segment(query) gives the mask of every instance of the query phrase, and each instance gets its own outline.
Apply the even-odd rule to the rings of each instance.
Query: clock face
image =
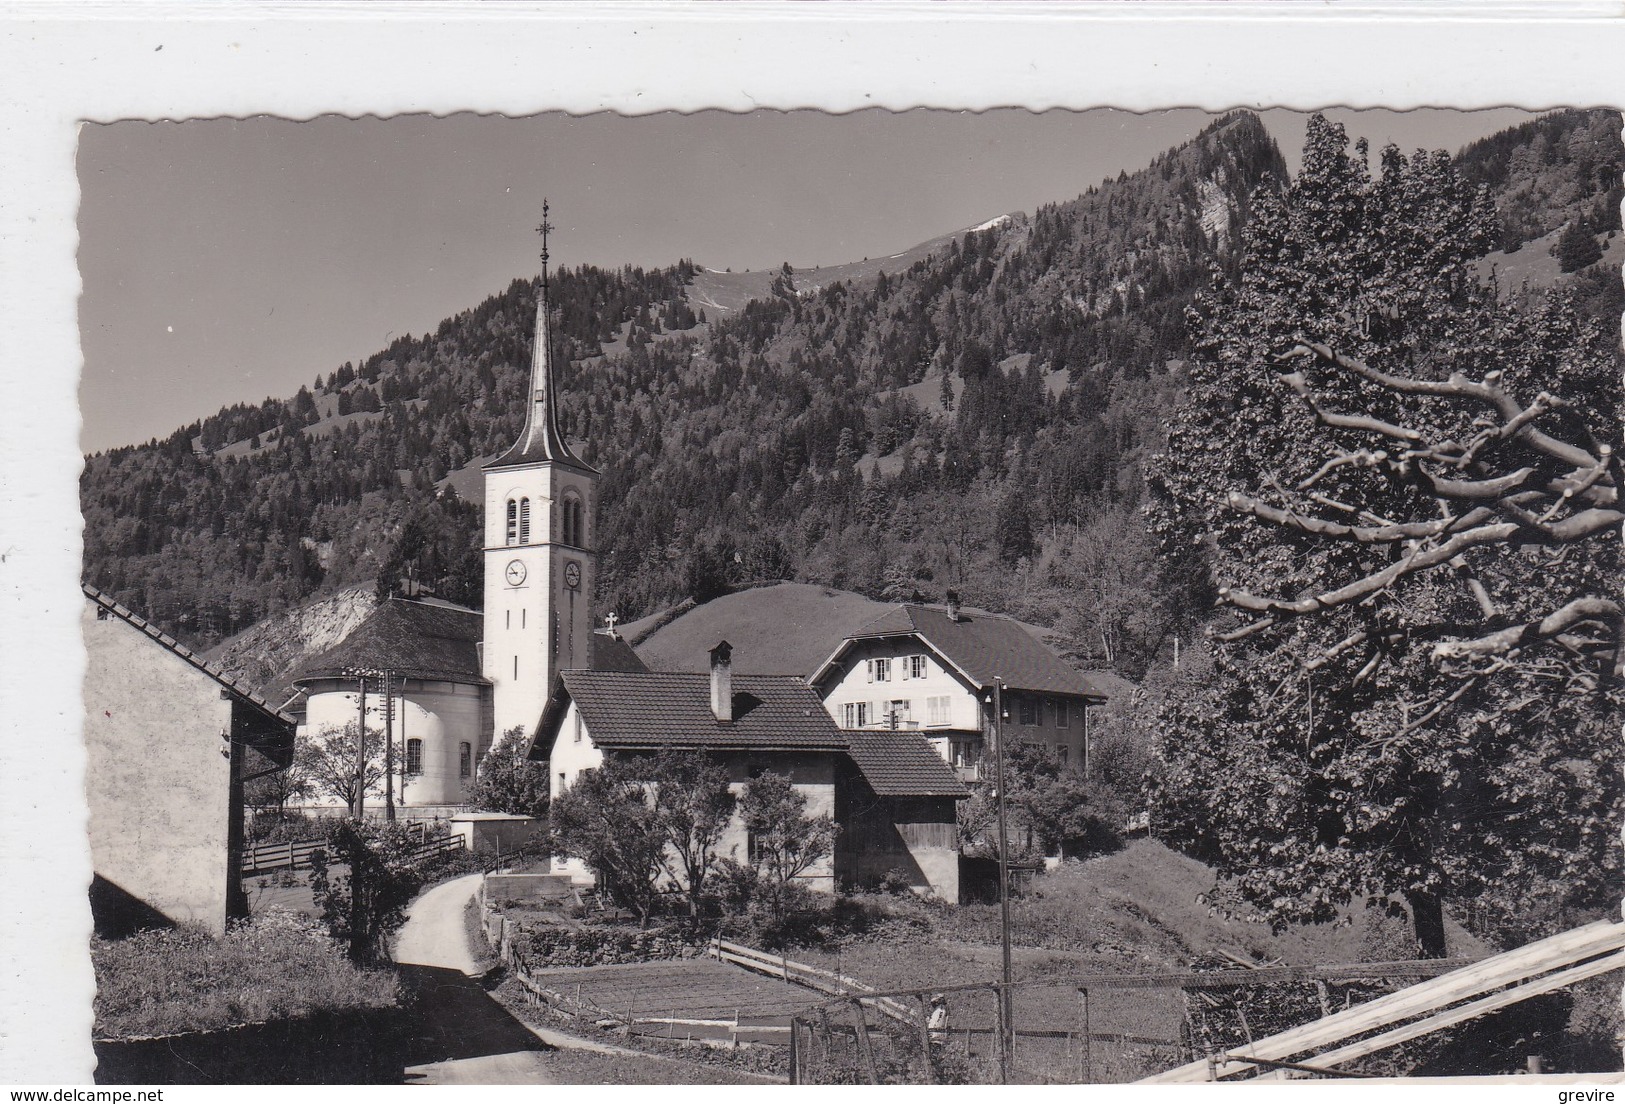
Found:
[[[578,562],[568,561],[564,569],[564,577],[567,586],[573,589],[579,588],[581,578],[581,568]]]
[[[517,587],[523,583],[527,576],[527,570],[522,561],[514,560],[507,565],[505,575],[508,585]]]

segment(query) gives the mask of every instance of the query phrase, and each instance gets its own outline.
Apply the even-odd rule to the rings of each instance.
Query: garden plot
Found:
[[[532,981],[572,1000],[576,999],[615,1015],[636,1020],[662,1019],[727,1020],[755,1017],[786,1017],[823,999],[822,995],[783,981],[761,977],[709,958],[604,966],[532,971]]]

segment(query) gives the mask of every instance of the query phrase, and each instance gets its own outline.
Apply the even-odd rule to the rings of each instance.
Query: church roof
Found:
[[[491,469],[549,463],[564,465],[592,475],[596,471],[573,453],[559,430],[557,422],[557,391],[553,374],[547,276],[544,271],[538,302],[533,339],[532,359],[525,424],[515,444],[485,467]]]
[[[591,634],[589,642],[589,670],[629,673],[648,673],[648,668],[623,636],[596,631]]]
[[[537,731],[546,736],[557,730],[569,700],[576,702],[595,745],[605,750],[646,750],[664,746],[734,750],[844,750],[848,742],[810,686],[797,676],[733,676],[733,721],[719,723],[710,705],[711,678],[709,674],[670,672],[563,671]],[[543,739],[536,746],[551,746],[551,739]]]
[[[273,727],[291,729],[297,721],[270,704],[251,689],[182,644],[160,629],[90,584],[82,583],[82,591],[91,602],[109,614],[129,624],[218,683],[233,696],[256,709]]]
[[[965,797],[968,792],[947,763],[918,733],[904,730],[845,731],[849,743],[848,754],[877,796],[940,796]]]
[[[341,642],[309,660],[292,681],[297,683],[320,678],[353,677],[358,671],[387,672],[399,677],[484,685],[478,646],[482,638],[483,614],[448,603],[392,598],[383,603]]]
[[[1001,678],[1008,689],[1084,696],[1104,700],[1106,694],[1088,677],[1072,669],[1015,620],[985,613],[964,611],[956,622],[941,609],[915,604],[902,604],[886,612],[843,642],[811,679],[817,685],[847,651],[859,641],[913,636],[919,638],[977,688],[988,688]]]

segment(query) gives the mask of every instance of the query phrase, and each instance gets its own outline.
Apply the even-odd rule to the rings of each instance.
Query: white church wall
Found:
[[[406,770],[407,740],[422,740],[421,772],[408,776],[396,792],[400,804],[418,806],[459,806],[467,803],[479,760],[490,747],[492,737],[478,686],[441,681],[406,680],[403,691],[394,698],[393,734],[397,786]],[[357,691],[352,680],[323,680],[313,683],[307,698],[306,717],[299,734],[305,736],[354,724],[358,715]],[[385,723],[385,699],[381,693],[367,693],[367,727],[381,734]],[[461,774],[461,747],[464,742],[470,745],[470,773],[466,777]],[[310,799],[311,805],[337,807],[341,803],[330,797]],[[368,793],[369,805],[383,799]]]

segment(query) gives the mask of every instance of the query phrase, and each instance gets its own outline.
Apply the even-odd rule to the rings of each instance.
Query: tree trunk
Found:
[[[1422,892],[1410,892],[1405,896],[1410,909],[1419,955],[1423,958],[1447,958],[1446,938],[1441,898],[1433,894]]]

